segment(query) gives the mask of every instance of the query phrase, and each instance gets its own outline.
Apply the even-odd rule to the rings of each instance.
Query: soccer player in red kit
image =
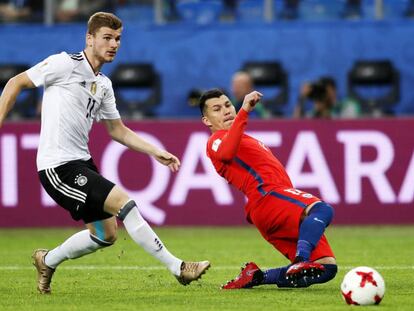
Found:
[[[210,128],[212,134],[207,143],[207,154],[219,175],[245,194],[249,198],[244,210],[247,220],[255,225],[266,240],[291,261],[290,265],[274,269],[263,271],[253,262],[248,263],[237,278],[223,285],[223,289],[249,288],[255,286],[265,284],[275,284],[279,287],[307,287],[313,284],[326,282],[334,278],[337,272],[337,268],[334,255],[324,234],[325,229],[333,219],[333,210],[331,206],[311,194],[295,189],[283,166],[267,147],[263,143],[244,133],[248,120],[249,114],[262,97],[261,93],[254,91],[245,96],[241,109],[237,114],[234,107],[227,96],[221,90],[213,89],[202,94],[199,103],[203,123]]]

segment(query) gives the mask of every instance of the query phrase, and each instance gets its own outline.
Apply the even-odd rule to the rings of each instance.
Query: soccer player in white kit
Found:
[[[166,266],[182,285],[186,285],[199,278],[210,266],[209,261],[193,262],[183,261],[170,253],[159,238],[140,214],[136,204],[125,191],[99,174],[88,150],[89,133],[94,120],[103,121],[111,138],[135,151],[142,152],[154,157],[157,161],[167,166],[174,172],[179,169],[180,161],[176,156],[147,142],[123,124],[116,106],[111,81],[99,71],[104,64],[113,61],[120,46],[122,27],[122,21],[111,13],[97,12],[89,18],[85,50],[75,54],[62,53],[50,56],[25,72],[19,74],[9,80],[0,98],[0,127],[15,102],[17,96],[23,89],[44,86],[44,92],[42,104],[40,141],[37,156],[37,167],[40,180],[44,188],[57,203],[70,212],[73,219],[85,222],[86,229],[75,234],[52,250],[39,249],[34,252],[32,257],[38,273],[37,287],[40,293],[51,293],[50,282],[57,266],[67,259],[74,259],[92,253],[101,248],[112,245],[116,239],[117,224],[116,218],[120,219],[133,240]]]

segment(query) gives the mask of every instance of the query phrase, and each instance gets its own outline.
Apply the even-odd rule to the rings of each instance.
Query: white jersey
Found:
[[[27,75],[36,86],[44,86],[41,116],[41,129],[39,146],[37,156],[37,167],[38,171],[48,168],[53,168],[73,160],[89,160],[91,156],[88,148],[89,134],[94,120],[107,119],[119,119],[120,115],[116,107],[114,94],[110,79],[100,73],[96,76],[84,53],[70,54],[63,52],[51,56],[26,71]]]

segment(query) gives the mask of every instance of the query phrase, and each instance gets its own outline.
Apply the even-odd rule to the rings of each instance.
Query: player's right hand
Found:
[[[264,95],[257,91],[253,91],[245,96],[242,107],[245,111],[249,112],[253,110],[256,104],[260,101],[263,96]]]
[[[176,172],[178,171],[181,164],[179,159],[177,157],[170,153],[164,150],[158,150],[154,156],[155,159],[162,164],[169,167],[172,172]]]

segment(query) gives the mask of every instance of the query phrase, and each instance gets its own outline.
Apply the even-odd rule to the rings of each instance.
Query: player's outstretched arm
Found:
[[[0,98],[0,127],[1,127],[8,113],[12,108],[15,103],[17,97],[23,89],[30,88],[34,88],[35,86],[29,78],[25,72],[24,72],[15,76],[9,80],[4,88]]]
[[[260,92],[254,91],[245,96],[242,107],[238,113],[233,123],[225,136],[221,139],[221,143],[216,151],[215,155],[220,161],[227,162],[232,161],[235,156],[236,156],[238,148],[247,123],[248,113],[254,109],[255,105],[259,102],[263,95]]]
[[[178,171],[180,164],[180,162],[178,158],[172,154],[164,150],[160,149],[146,141],[134,132],[124,125],[121,119],[117,119],[113,120],[104,120],[107,130],[111,137],[116,141],[124,145],[130,149],[136,151],[140,152],[145,153],[152,156],[159,162],[164,165],[168,166],[172,172]]]

